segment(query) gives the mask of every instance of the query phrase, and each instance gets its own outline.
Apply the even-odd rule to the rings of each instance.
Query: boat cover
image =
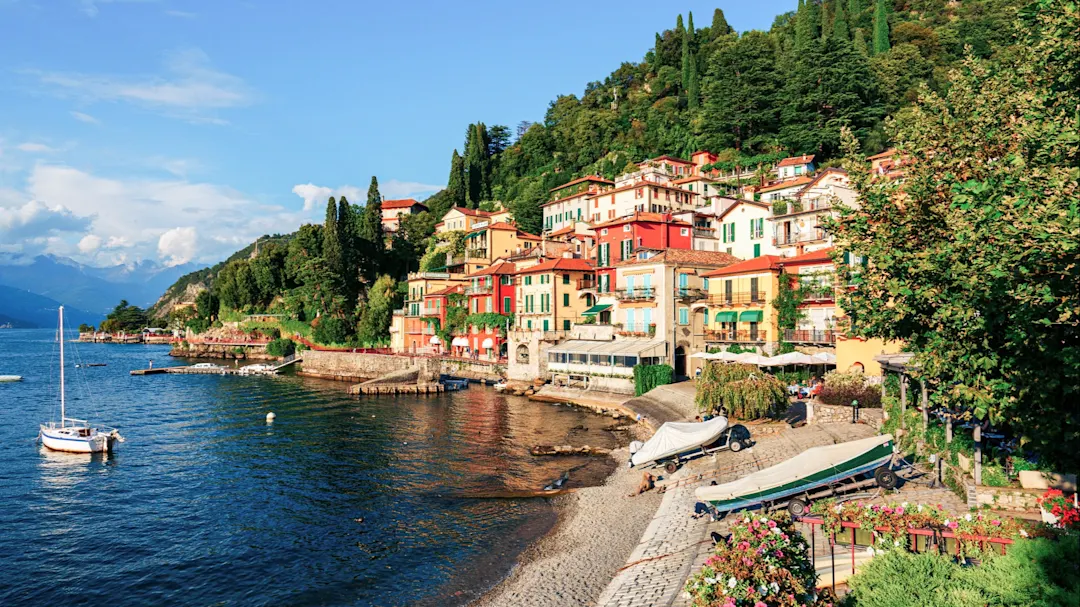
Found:
[[[891,449],[880,449],[892,441],[890,433],[864,439],[832,445],[811,448],[790,459],[728,483],[698,488],[695,493],[698,500],[714,502],[725,502],[777,490],[804,481],[810,485],[816,477],[831,478],[833,470],[838,474],[859,469],[865,464],[860,462],[861,457],[877,450],[891,454]]]
[[[659,429],[637,452],[632,455],[631,462],[635,466],[666,458],[714,442],[728,426],[727,418],[720,416],[704,422],[666,422]]]

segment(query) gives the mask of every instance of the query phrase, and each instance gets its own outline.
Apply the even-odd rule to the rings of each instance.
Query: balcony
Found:
[[[477,286],[471,286],[467,287],[464,291],[465,295],[488,295],[492,293],[493,289],[492,285],[479,285]]]
[[[757,331],[741,330],[705,330],[705,341],[739,343],[763,343],[767,341],[767,331],[761,330]]]
[[[636,322],[632,323],[625,323],[621,325],[616,325],[616,334],[622,336],[650,336],[655,335],[656,326],[655,323]]]
[[[465,263],[465,254],[455,256],[447,253],[446,262],[446,266],[449,267],[457,266],[461,265]]]
[[[715,230],[709,228],[705,228],[693,227],[693,236],[696,238],[716,238]]]
[[[695,301],[706,298],[708,297],[708,293],[699,288],[677,287],[675,290],[675,298],[684,301]]]
[[[784,341],[791,343],[816,344],[836,344],[836,331],[829,329],[804,329],[791,330],[789,329],[784,331]]]
[[[779,246],[812,243],[824,240],[826,236],[824,229],[820,228],[814,228],[799,234],[780,235],[773,237],[773,246]]]
[[[465,253],[465,259],[488,259],[488,250],[485,246],[484,248],[475,248],[467,249]]]
[[[710,295],[707,302],[710,308],[715,307],[719,307],[741,305],[764,305],[766,303],[766,295],[764,291],[758,291],[754,292],[749,291],[745,292],[737,292],[725,293],[717,295]]]
[[[785,200],[773,201],[773,217],[780,217],[808,212],[823,211],[831,210],[832,206],[832,202],[831,198],[821,196],[793,201]]]
[[[835,287],[831,284],[805,283],[800,286],[803,303],[810,303],[831,302],[835,300]]]
[[[620,301],[647,301],[655,299],[655,290],[650,287],[642,287],[644,288],[622,289],[618,289],[614,291],[615,297]]]
[[[592,279],[579,279],[576,281],[577,289],[578,291],[587,290],[593,290],[597,288],[598,284],[596,280]]]

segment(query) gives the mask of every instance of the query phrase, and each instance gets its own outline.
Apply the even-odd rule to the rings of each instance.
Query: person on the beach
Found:
[[[642,480],[636,492],[629,495],[631,497],[641,494],[654,488],[655,478],[651,473],[645,472],[643,476]]]

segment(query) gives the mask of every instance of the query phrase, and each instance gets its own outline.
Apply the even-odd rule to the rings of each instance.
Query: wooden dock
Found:
[[[375,385],[359,384],[351,386],[347,392],[352,395],[387,395],[410,394],[422,395],[439,394],[446,391],[446,387],[442,384],[387,384]]]
[[[243,375],[241,372],[244,367],[236,368],[196,368],[192,366],[175,366],[171,367],[167,367],[143,369],[129,371],[131,375],[138,375],[177,374],[202,375]]]

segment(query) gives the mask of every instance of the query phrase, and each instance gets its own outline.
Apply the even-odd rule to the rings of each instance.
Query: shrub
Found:
[[[825,384],[818,399],[827,404],[836,405],[850,406],[853,400],[858,400],[860,407],[869,408],[881,408],[881,387],[867,384],[865,376],[861,373],[851,372],[846,373],[833,371],[826,374],[824,379]]]
[[[643,365],[639,364],[634,366],[634,376],[635,396],[639,396],[649,391],[658,386],[672,383],[673,379],[673,368],[668,365]]]
[[[947,605],[961,607],[980,607],[991,605],[1002,607],[1080,605],[1080,571],[1074,556],[1080,551],[1079,534],[1063,534],[1055,540],[1043,538],[1016,541],[1004,555],[984,554],[980,565],[967,567],[957,563],[950,557],[931,552],[913,554],[902,550],[892,551],[877,556],[861,569],[849,582],[852,589],[848,605],[855,607],[913,607],[927,605]]]
[[[285,357],[293,354],[296,350],[296,345],[291,339],[285,338],[276,338],[267,345],[267,353],[272,356],[281,357]]]
[[[313,335],[314,341],[324,345],[339,344],[343,344],[347,342],[349,338],[349,326],[343,319],[332,317],[320,317],[318,325],[314,328]]]
[[[767,416],[782,409],[787,403],[787,396],[783,384],[775,377],[764,372],[752,365],[713,362],[706,365],[697,381],[695,402],[700,410],[708,412],[725,408],[729,415],[741,419],[756,419]]]
[[[91,333],[95,331],[94,326],[83,323],[79,325],[78,330],[79,333]]]
[[[758,605],[793,607],[797,605],[832,605],[836,600],[828,590],[815,591],[817,576],[808,554],[808,545],[804,537],[794,526],[787,514],[778,514],[768,518],[745,518],[731,526],[731,537],[717,544],[714,554],[707,559],[702,569],[688,580],[685,590],[691,595],[693,607],[746,607]]]

